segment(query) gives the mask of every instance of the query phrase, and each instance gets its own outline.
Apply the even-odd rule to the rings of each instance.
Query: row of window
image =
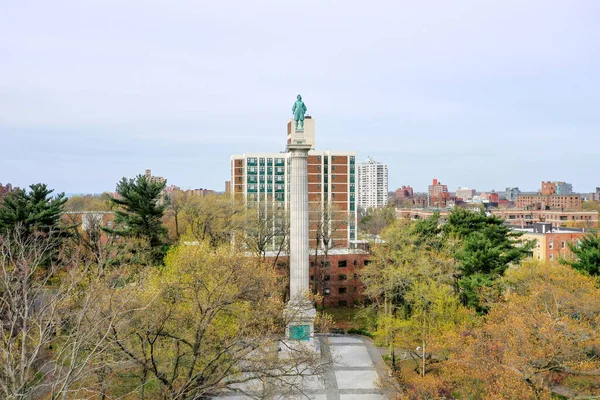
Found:
[[[270,184],[266,184],[268,185],[262,184],[257,185],[250,183],[252,184],[248,184],[248,192],[256,192],[257,190],[257,186],[260,190],[260,192],[265,192],[265,187],[267,191],[272,192],[274,186],[276,192],[283,192],[284,190],[284,185],[282,184],[275,184],[277,185]]]
[[[345,274],[340,274],[337,276],[337,280],[340,281],[344,281],[348,279],[347,275]],[[331,276],[329,275],[324,275],[323,278],[324,281],[329,281],[331,280]],[[358,274],[354,274],[353,277],[353,279],[359,279]],[[311,275],[310,278],[311,281],[315,280],[314,279],[314,275]]]
[[[265,167],[248,166],[248,174],[256,174],[260,171],[263,175],[265,171]],[[285,170],[285,168],[281,166],[277,167],[275,167],[275,173],[278,174],[284,174]],[[267,174],[273,174],[273,167],[267,167],[266,172],[267,170]],[[241,173],[243,169],[239,168],[239,172]]]
[[[266,159],[266,163],[270,165],[273,163],[273,158],[262,158],[258,159],[254,157],[251,157],[247,158],[247,164],[250,165],[255,165],[260,162],[260,165],[264,165]],[[276,165],[284,165],[284,158],[275,158],[274,160]]]
[[[283,183],[286,181],[285,180],[284,176],[280,175],[276,175],[274,180],[272,175],[270,175],[266,176],[266,180],[264,175],[262,175],[258,177],[255,175],[249,175],[247,178],[247,182],[250,183],[255,183],[259,182],[264,183],[265,181],[269,182],[273,182],[273,180],[278,183]],[[240,179],[241,181],[241,177],[239,177]]]
[[[337,265],[339,267],[347,267],[348,263],[348,260],[342,259],[344,260],[338,260]],[[331,266],[331,262],[329,261],[322,261],[318,264],[322,267],[329,267]],[[359,265],[359,261],[355,259],[356,260],[352,260],[352,264],[355,266]],[[365,266],[370,264],[370,260],[366,259],[368,260],[364,260],[364,264]],[[314,261],[311,261],[310,266],[313,267],[316,265]]]

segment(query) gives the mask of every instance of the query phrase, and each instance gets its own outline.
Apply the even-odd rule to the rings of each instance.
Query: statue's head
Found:
[[[297,95],[297,100],[302,100],[302,98],[300,94]]]

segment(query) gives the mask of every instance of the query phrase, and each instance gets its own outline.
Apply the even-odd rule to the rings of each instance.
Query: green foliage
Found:
[[[476,212],[456,207],[449,215],[448,223],[442,228],[446,238],[453,238],[457,240],[455,246],[454,255],[459,264],[459,286],[461,290],[461,299],[464,304],[474,308],[479,311],[485,311],[479,298],[479,293],[483,287],[490,285],[492,281],[503,275],[507,268],[512,264],[517,263],[526,257],[534,243],[519,243],[517,239],[523,234],[519,232],[513,232],[505,225],[501,219],[493,216],[486,216],[484,211]]]
[[[439,225],[439,213],[435,212],[433,215],[426,219],[417,221],[412,227],[412,231],[416,236],[416,245],[424,245],[430,248],[439,249],[443,246],[443,239],[440,235],[442,231]]]
[[[47,233],[52,230],[57,231],[61,231],[60,222],[60,216],[64,209],[64,205],[67,200],[63,192],[51,198],[53,190],[47,188],[46,184],[31,184],[29,193],[22,189],[8,194],[5,198],[0,208],[0,233],[5,233],[13,230],[18,226],[20,226],[25,235],[29,236],[35,232],[42,232]]]
[[[134,179],[123,178],[117,185],[116,190],[120,198],[113,198],[111,202],[119,207],[115,211],[115,228],[107,231],[124,236],[146,239],[153,250],[155,260],[160,260],[164,254],[164,242],[167,230],[163,225],[161,219],[165,211],[165,205],[161,203],[161,194],[166,184],[151,181],[141,174]]]
[[[489,225],[482,227],[480,231],[475,231],[465,237],[461,248],[457,251],[455,256],[460,262],[460,269],[463,275],[468,276],[478,273],[488,274],[491,276],[503,275],[505,271],[511,263],[519,261],[527,255],[529,247],[517,247],[512,239],[513,235],[506,226],[500,225]]]
[[[580,240],[581,241],[577,244],[568,243],[569,248],[576,257],[576,260],[570,260],[560,259],[561,263],[569,265],[578,271],[585,274],[596,276],[600,275],[600,236],[596,230],[590,232]]]
[[[390,206],[391,207],[377,208],[368,210],[367,214],[360,220],[359,227],[361,232],[365,232],[372,235],[378,235],[386,228],[392,224],[396,219],[396,215],[395,208]]]
[[[366,336],[372,338],[375,336],[370,332],[365,329],[361,328],[351,328],[347,330],[348,335],[349,334],[353,334]]]
[[[459,287],[461,288],[460,299],[464,305],[474,309],[479,312],[486,312],[487,308],[481,305],[480,294],[483,288],[488,288],[492,286],[493,282],[489,275],[476,273],[472,275],[462,277],[459,281]]]

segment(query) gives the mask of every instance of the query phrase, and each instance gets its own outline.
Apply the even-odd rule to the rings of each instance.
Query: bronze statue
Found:
[[[304,122],[304,116],[307,110],[307,109],[304,103],[300,94],[297,97],[297,101],[294,103],[292,111],[294,115],[295,125],[296,130],[303,130]]]

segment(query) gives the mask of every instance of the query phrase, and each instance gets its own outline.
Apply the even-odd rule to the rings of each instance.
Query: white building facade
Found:
[[[387,206],[388,202],[388,168],[386,164],[379,163],[369,157],[367,162],[358,164],[358,178],[359,182],[358,197],[358,205],[361,210],[366,210],[370,208],[379,208]]]

